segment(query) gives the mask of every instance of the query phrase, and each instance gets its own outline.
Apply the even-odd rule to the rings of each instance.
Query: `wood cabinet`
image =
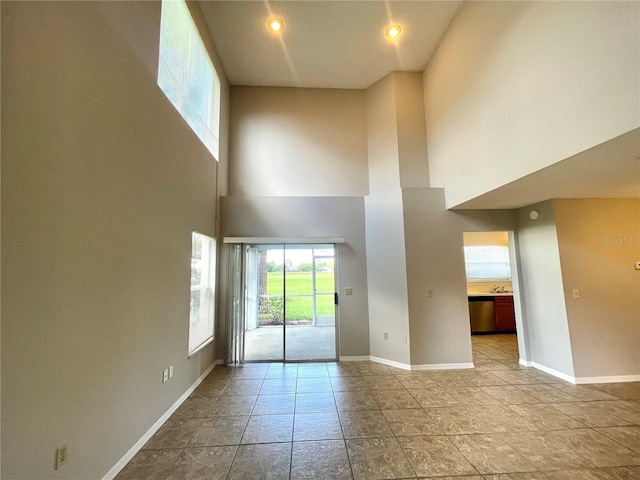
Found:
[[[504,331],[516,331],[513,297],[509,296],[499,297],[498,296],[494,298],[494,308],[495,330],[499,332]]]

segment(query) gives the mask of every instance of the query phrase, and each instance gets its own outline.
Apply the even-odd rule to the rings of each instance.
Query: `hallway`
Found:
[[[116,478],[120,480],[145,479],[341,479],[456,478],[467,480],[574,480],[592,479],[627,480],[640,478],[640,383],[574,386],[532,368],[519,367],[515,335],[472,336],[475,370],[408,372],[372,362],[286,364],[250,364],[239,368],[217,367]]]

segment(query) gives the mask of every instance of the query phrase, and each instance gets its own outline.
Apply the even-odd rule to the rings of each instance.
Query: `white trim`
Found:
[[[640,381],[640,375],[601,376],[595,377],[577,377],[571,376],[532,361],[527,361],[519,358],[520,365],[535,368],[549,374],[573,384],[583,384],[606,383],[613,383],[636,382]]]
[[[228,244],[338,244],[345,243],[345,239],[342,237],[223,237],[223,243]]]
[[[436,364],[414,365],[410,365],[397,362],[378,357],[370,356],[340,356],[339,361],[370,361],[386,365],[405,370],[412,371],[439,370],[473,369],[475,367],[473,363],[450,363]]]
[[[405,364],[398,362],[377,357],[372,356],[371,355],[370,360],[374,362],[386,365],[405,370],[411,370],[411,366],[407,364]]]
[[[640,382],[640,375],[622,375],[620,376],[611,376],[589,377],[579,377],[575,378],[575,383],[578,384],[608,383],[636,382]]]
[[[369,359],[374,362],[398,368],[405,370],[414,371],[440,370],[474,369],[474,363],[451,363],[435,364],[413,365],[405,364],[373,356]]]
[[[475,368],[474,363],[446,363],[442,364],[435,364],[413,365],[411,366],[411,370],[421,371],[430,370],[450,370],[467,369],[471,369]]]
[[[346,362],[353,361],[370,361],[371,357],[369,356],[340,356],[338,361],[348,361]]]
[[[198,347],[194,349],[194,351],[188,354],[188,359],[192,358],[193,357],[198,354],[201,350],[210,344],[215,340],[213,333],[212,336],[208,338],[205,342],[199,345]],[[208,288],[212,288],[210,287],[205,287]]]
[[[528,366],[535,368],[556,377],[576,385],[576,378],[572,376],[543,365],[536,363],[538,362],[530,361]]]
[[[223,365],[224,361],[218,358],[194,383],[149,429],[124,455],[104,476],[102,480],[112,480],[129,462],[141,449],[147,442],[180,406],[206,377],[217,365]]]

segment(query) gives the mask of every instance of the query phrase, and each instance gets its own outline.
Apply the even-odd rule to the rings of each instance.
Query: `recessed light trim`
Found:
[[[284,25],[281,19],[274,17],[269,19],[268,23],[269,29],[273,31],[274,32],[280,32],[284,29]]]
[[[401,33],[402,29],[401,29],[400,25],[390,25],[386,31],[386,36],[393,39],[399,37]]]

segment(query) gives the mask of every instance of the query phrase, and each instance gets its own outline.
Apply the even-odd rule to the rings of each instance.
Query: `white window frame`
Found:
[[[192,243],[190,289],[188,357],[192,357],[215,339],[215,286],[216,264],[216,239],[193,230],[192,235]],[[195,244],[199,239],[202,243],[200,258],[195,255]],[[194,271],[197,267],[200,271],[199,282],[194,285]],[[199,294],[199,301],[196,315],[194,305],[194,294]]]
[[[208,149],[215,159],[219,159],[220,88],[220,80],[203,40],[187,5],[184,0],[162,0],[162,7],[159,46],[159,56],[157,84],[178,111],[189,126]],[[193,101],[193,96],[197,97],[198,101]]]
[[[479,282],[502,281],[512,281],[512,275],[499,277],[489,276],[470,276],[470,271],[472,271],[471,265],[477,266],[488,265],[498,265],[507,266],[511,273],[511,269],[509,251],[509,247],[502,245],[474,245],[472,246],[464,246],[464,251],[465,263],[467,282]],[[470,261],[470,249],[477,249],[479,248],[497,248],[504,249],[503,253],[504,255],[505,261],[497,262],[499,261],[474,262]]]

